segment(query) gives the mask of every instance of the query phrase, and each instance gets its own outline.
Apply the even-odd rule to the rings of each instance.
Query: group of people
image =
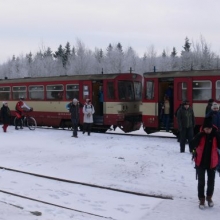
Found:
[[[180,132],[180,151],[181,153],[185,152],[185,148],[186,140],[188,140],[189,146],[189,151],[192,153],[195,164],[196,173],[198,180],[198,188],[199,208],[204,210],[205,206],[205,201],[207,201],[209,207],[213,207],[214,205],[212,198],[214,192],[215,176],[216,170],[220,171],[220,163],[219,159],[220,147],[220,118],[219,105],[212,99],[210,99],[207,105],[203,124],[201,127],[199,132],[194,136],[195,119],[193,110],[190,106],[187,100],[184,101],[178,110],[177,113],[178,128]],[[207,171],[207,189],[205,193],[205,174]]]
[[[93,122],[93,115],[95,112],[94,106],[92,104],[90,99],[86,99],[86,101],[84,105],[79,102],[75,97],[73,100],[73,101],[67,104],[67,108],[71,114],[71,118],[73,129],[73,133],[72,137],[78,138],[78,132],[77,134],[78,129],[80,108],[82,108],[83,114],[84,114],[83,121],[83,135],[86,131],[88,132],[88,136],[90,136],[92,124]]]
[[[21,120],[22,116],[24,111],[29,111],[32,109],[27,105],[25,104],[24,99],[23,97],[20,97],[18,102],[17,102],[15,107],[16,111],[16,115],[17,119],[16,121],[15,128],[17,130],[19,129],[18,127],[20,124],[20,129],[22,129],[23,129],[23,126]],[[10,123],[11,119],[11,112],[9,106],[8,108],[8,103],[7,101],[3,101],[3,104],[1,108],[1,117],[3,125],[2,128],[3,128],[3,132],[7,132],[7,129]]]

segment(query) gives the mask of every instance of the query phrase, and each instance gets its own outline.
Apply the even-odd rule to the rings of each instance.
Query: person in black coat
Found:
[[[75,97],[72,102],[67,105],[67,108],[71,114],[71,119],[73,127],[73,133],[72,137],[78,138],[77,132],[78,130],[79,120],[80,116],[79,112],[79,108],[82,108],[83,106]]]
[[[2,127],[4,132],[8,131],[7,130],[8,125],[10,124],[10,120],[11,114],[10,110],[8,106],[8,103],[7,102],[3,102],[3,105],[1,109],[1,117],[3,125]]]
[[[189,150],[191,153],[192,147],[191,149],[190,143],[193,138],[194,132],[195,120],[194,113],[193,109],[189,106],[189,102],[188,100],[184,100],[180,109],[178,110],[177,115],[178,130],[180,131],[180,151],[181,153],[185,152],[185,148],[186,140],[188,140],[189,146]]]
[[[198,177],[198,197],[200,202],[199,207],[200,209],[204,209],[205,205],[205,199],[208,203],[208,207],[213,207],[215,203],[211,200],[214,192],[215,176],[216,168],[218,164],[219,157],[218,154],[218,150],[220,150],[220,134],[217,128],[212,123],[212,118],[210,117],[204,119],[203,127],[202,125],[199,133],[195,136],[191,142],[191,146],[193,147],[193,157],[195,161],[195,166]],[[206,199],[205,196],[205,174],[207,172],[207,182]]]

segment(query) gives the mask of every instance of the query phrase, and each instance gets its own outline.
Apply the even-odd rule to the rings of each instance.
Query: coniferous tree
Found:
[[[177,48],[173,47],[173,51],[171,53],[171,57],[176,57],[177,54],[176,49]]]

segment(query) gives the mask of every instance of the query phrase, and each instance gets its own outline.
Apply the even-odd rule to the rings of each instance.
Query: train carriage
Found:
[[[12,111],[12,116],[15,117],[15,106],[20,96],[25,97],[25,103],[29,106],[33,107],[34,111],[30,113],[36,120],[39,126],[67,127],[71,127],[70,114],[65,107],[67,103],[71,102],[73,98],[77,98],[83,105],[86,99],[91,99],[95,109],[93,129],[104,132],[112,126],[114,127],[119,127],[125,132],[130,132],[140,129],[142,117],[140,109],[142,90],[142,76],[134,73],[122,73],[120,74],[105,74],[83,75],[63,76],[45,77],[9,79],[0,80],[0,100],[7,100],[10,108]],[[103,90],[103,103],[100,102],[98,95],[100,90]],[[80,123],[79,125],[82,129],[83,118],[83,114],[80,110]]]
[[[150,133],[161,130],[165,130],[165,127],[161,119],[161,103],[163,102],[164,96],[168,87],[171,86],[173,90],[173,95],[170,100],[171,112],[170,125],[170,129],[175,135],[177,132],[177,121],[174,113],[179,106],[183,100],[188,99],[194,111],[196,122],[195,132],[197,132],[199,128],[202,123],[205,116],[205,109],[209,99],[213,98],[216,102],[220,102],[220,70],[213,70],[203,71],[199,71],[187,71],[179,72],[181,71],[171,72],[164,72],[144,73],[143,94],[143,103],[141,108],[142,112],[143,122],[143,126],[146,133]]]

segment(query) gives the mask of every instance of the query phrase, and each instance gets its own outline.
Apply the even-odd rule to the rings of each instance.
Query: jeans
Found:
[[[169,131],[170,125],[170,115],[168,114],[164,114],[163,117],[163,123],[167,132]]]

